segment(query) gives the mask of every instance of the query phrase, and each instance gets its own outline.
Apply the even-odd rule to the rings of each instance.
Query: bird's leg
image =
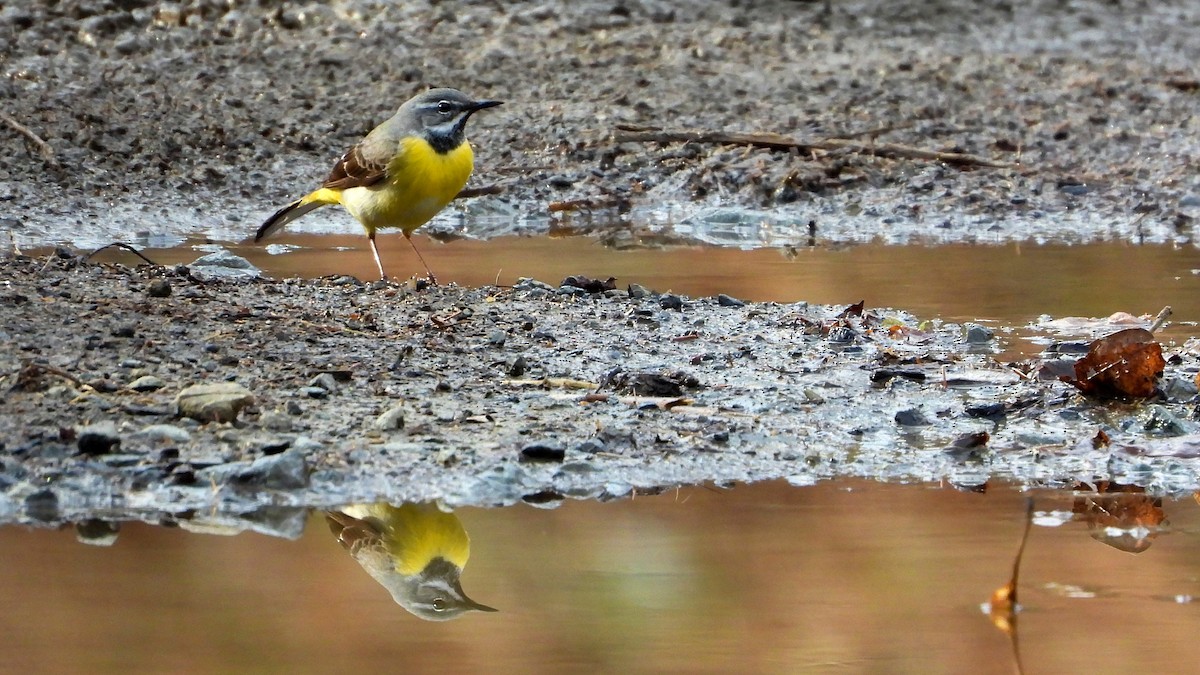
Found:
[[[376,243],[376,232],[373,230],[368,233],[368,236],[373,255],[379,271],[381,280],[386,281],[388,278],[384,271]]]
[[[430,284],[434,286],[438,285],[436,277],[425,261],[412,240],[409,232],[405,231],[404,235],[410,244],[427,273]]]

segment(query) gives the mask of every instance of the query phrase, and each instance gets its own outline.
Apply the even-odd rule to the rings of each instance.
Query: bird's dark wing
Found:
[[[365,187],[377,183],[387,177],[387,166],[389,157],[374,158],[370,157],[372,153],[364,148],[364,143],[359,143],[346,152],[335,165],[327,179],[322,184],[323,188],[344,189],[355,187]]]

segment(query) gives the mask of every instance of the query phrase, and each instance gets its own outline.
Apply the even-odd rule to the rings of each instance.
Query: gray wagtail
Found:
[[[490,612],[496,611],[469,598],[462,589],[460,576],[470,556],[470,540],[457,515],[439,510],[436,505],[407,503],[400,506],[378,503],[350,505],[325,514],[331,530],[342,545],[375,580],[387,589],[397,603],[420,618],[435,621],[454,619],[471,610]]]
[[[433,282],[436,278],[411,240],[411,234],[440,211],[461,191],[473,169],[474,154],[464,135],[465,125],[472,114],[482,109],[500,105],[502,101],[474,100],[454,89],[438,88],[421,93],[404,103],[392,117],[374,129],[340,158],[320,188],[280,209],[264,222],[254,238],[257,242],[310,211],[329,204],[340,204],[362,224],[368,236],[381,279],[387,280],[375,241],[377,228],[400,228]]]

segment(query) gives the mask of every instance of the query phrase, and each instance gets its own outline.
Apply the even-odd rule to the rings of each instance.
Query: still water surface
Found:
[[[1027,495],[999,486],[980,494],[934,485],[890,485],[861,481],[837,481],[805,487],[768,483],[725,489],[698,486],[611,503],[567,502],[556,508],[463,509],[456,514],[471,537],[471,557],[461,580],[468,594],[500,612],[474,612],[444,623],[424,622],[401,608],[338,545],[320,514],[313,514],[301,539],[292,541],[251,534],[223,537],[129,522],[111,547],[80,545],[72,532],[0,528],[1,669],[7,672],[681,672],[1010,673],[1018,668],[1009,638],[979,608],[1008,579],[1023,527]],[[1160,504],[1169,524],[1162,532],[1143,532],[1140,554],[1118,549],[1078,515],[1087,504],[1065,493],[1034,492],[1036,515],[1020,574],[1017,634],[1025,673],[1194,672],[1200,653],[1200,551],[1200,507],[1190,500]],[[1158,508],[1148,499],[1140,504],[1143,516]]]
[[[1105,317],[1117,312],[1154,316],[1166,304],[1174,308],[1173,322],[1159,339],[1180,342],[1195,334],[1200,315],[1200,251],[1197,247],[1111,243],[1078,245],[906,246],[864,245],[838,249],[816,248],[795,250],[680,247],[614,250],[585,237],[507,237],[487,241],[463,240],[441,244],[419,235],[414,238],[441,282],[473,286],[514,283],[521,276],[556,284],[568,275],[581,274],[598,278],[616,277],[618,288],[636,282],[654,290],[700,297],[724,293],[747,300],[849,304],[863,300],[867,306],[905,309],[924,319],[988,322],[998,326],[1023,326],[1041,317]],[[225,246],[274,277],[348,274],[370,281],[378,276],[364,237],[359,234],[333,235],[287,233],[270,241],[290,248],[285,253],[271,254],[284,249],[249,244]],[[379,246],[390,273],[404,278],[422,268],[401,236],[380,236]],[[189,263],[204,252],[193,242],[169,249],[146,249],[148,257],[162,264]],[[141,262],[130,254],[104,252],[99,259],[134,264]],[[1005,349],[1037,352],[1014,343]]]

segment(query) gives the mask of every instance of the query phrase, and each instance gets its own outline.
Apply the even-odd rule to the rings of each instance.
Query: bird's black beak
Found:
[[[471,112],[473,112],[487,108],[495,107],[503,104],[503,101],[491,100],[475,101],[469,108]]]

